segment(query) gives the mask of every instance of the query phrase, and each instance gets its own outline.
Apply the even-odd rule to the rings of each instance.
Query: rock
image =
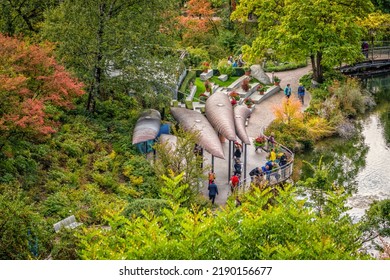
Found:
[[[222,81],[227,81],[228,77],[228,75],[224,74],[221,75],[217,78]]]
[[[255,78],[261,82],[261,83],[266,84],[271,84],[271,81],[267,74],[264,72],[263,68],[259,65],[253,65],[250,67],[251,71],[251,76]]]
[[[213,70],[211,69],[212,70],[207,70],[209,71],[205,73],[201,73],[200,75],[200,79],[204,81],[205,81],[212,77],[213,75]]]

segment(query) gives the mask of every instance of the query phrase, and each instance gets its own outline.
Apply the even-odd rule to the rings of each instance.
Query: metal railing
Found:
[[[240,181],[238,188],[238,192],[245,192],[249,190],[253,186],[263,186],[267,185],[270,186],[282,183],[289,179],[291,177],[293,170],[294,158],[294,154],[291,150],[284,146],[276,142],[275,146],[279,147],[282,151],[287,154],[288,161],[285,165],[274,168],[267,172],[263,173],[263,175],[256,178],[252,176],[247,177]]]
[[[390,47],[388,46],[385,46],[381,47],[377,47],[369,48],[368,51],[368,59],[374,60],[377,59],[390,59]]]

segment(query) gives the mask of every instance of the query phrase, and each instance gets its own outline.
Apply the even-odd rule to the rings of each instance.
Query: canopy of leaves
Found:
[[[83,94],[83,84],[79,82],[66,71],[63,66],[59,65],[53,57],[51,48],[48,44],[39,46],[27,43],[15,38],[7,37],[0,34],[0,97],[2,101],[0,104],[0,129],[2,142],[6,138],[15,133],[20,132],[45,135],[55,132],[58,123],[56,121],[56,107],[69,108],[73,107],[72,102],[73,98]]]
[[[357,23],[357,19],[365,17],[367,13],[371,11],[373,7],[371,1],[355,0],[347,2],[340,0],[331,1],[325,0],[287,0],[283,1],[275,0],[241,0],[236,10],[232,15],[233,19],[246,20],[250,12],[258,16],[258,35],[252,44],[244,49],[246,61],[254,61],[259,57],[264,57],[270,48],[280,57],[299,59],[313,55],[318,59],[319,64],[313,67],[332,66],[338,65],[343,62],[351,62],[361,57],[360,42],[363,34],[362,29]]]
[[[65,0],[56,8],[45,13],[45,21],[42,27],[42,37],[57,43],[56,51],[68,67],[72,68],[85,83],[92,98],[104,100],[118,92],[122,93],[133,94],[143,103],[143,107],[158,107],[162,104],[166,104],[172,95],[172,89],[177,80],[179,71],[178,64],[178,55],[171,48],[171,41],[163,31],[165,11],[170,9],[172,2],[155,0],[149,1],[129,1],[103,0],[73,1]]]
[[[278,188],[278,194],[275,198],[272,190],[268,189],[262,192],[258,189],[242,198],[242,205],[237,208],[233,202],[229,202],[225,209],[213,214],[210,210],[200,210],[195,206],[188,208],[180,208],[175,202],[163,209],[163,214],[158,216],[144,212],[144,218],[138,218],[130,220],[117,215],[111,215],[108,219],[112,230],[104,232],[92,229],[86,230],[83,236],[79,235],[81,242],[79,251],[81,259],[184,259],[188,260],[205,259],[223,260],[230,259],[353,259],[367,258],[362,254],[358,252],[359,244],[358,240],[359,232],[348,216],[340,217],[338,210],[330,211],[329,215],[319,216],[304,205],[304,201],[297,200],[292,189],[288,188],[284,191]],[[337,208],[341,201],[333,200],[329,207]],[[102,246],[106,249],[101,250]]]
[[[23,0],[9,0],[5,1],[1,1],[0,6],[0,12],[2,16],[0,18],[0,32],[9,35],[23,34],[24,35],[33,35],[39,32],[39,27],[44,18],[43,15],[46,10],[51,8],[57,5],[59,1],[55,0],[47,0],[43,1],[39,0],[31,0],[27,1]]]

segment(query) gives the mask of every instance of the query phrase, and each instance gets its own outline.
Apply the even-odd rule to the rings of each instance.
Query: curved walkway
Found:
[[[279,72],[275,75],[282,79],[280,85],[282,89],[281,91],[268,98],[259,104],[257,104],[250,118],[249,124],[247,127],[247,132],[251,141],[259,135],[274,119],[274,115],[272,110],[273,106],[280,104],[282,99],[284,96],[283,89],[289,82],[292,89],[292,94],[296,96],[299,83],[299,78],[311,71],[311,65],[305,66],[307,67],[287,71]],[[218,187],[219,195],[218,194],[214,202],[218,205],[225,205],[230,193],[230,187],[228,184],[228,156],[229,142],[227,141],[222,144],[226,158],[225,160],[214,158],[214,170],[216,174],[216,179],[215,181]],[[267,154],[259,149],[256,153],[253,145],[247,145],[247,165],[246,174],[243,174],[242,178],[245,178],[249,177],[249,173],[253,168],[264,165]],[[311,99],[310,93],[306,91],[305,98],[305,104],[302,109],[306,109]],[[206,153],[205,158],[206,164],[211,164],[211,156]],[[208,198],[207,182],[201,192]],[[271,77],[270,73],[267,74]],[[243,157],[241,161],[243,162]]]

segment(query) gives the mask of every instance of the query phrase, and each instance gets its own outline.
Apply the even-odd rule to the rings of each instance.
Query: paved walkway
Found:
[[[247,129],[248,137],[252,140],[258,136],[262,130],[266,128],[271,123],[274,118],[272,110],[273,106],[281,103],[281,101],[284,96],[283,89],[289,82],[292,89],[292,93],[296,95],[299,84],[299,79],[311,70],[311,65],[308,66],[303,68],[288,71],[280,72],[276,74],[281,80],[280,86],[282,90],[257,105],[252,113]],[[228,162],[229,155],[228,151],[229,147],[229,142],[227,141],[221,144],[223,145],[225,156],[225,160],[214,158],[214,168],[216,175],[216,179],[215,181],[218,187],[219,193],[215,200],[216,205],[225,205],[228,197],[230,196],[230,188],[228,184]],[[247,148],[247,167],[245,177],[243,173],[242,178],[246,178],[249,176],[249,172],[255,167],[264,165],[267,153],[259,149],[256,153],[253,145],[249,145]],[[302,110],[306,109],[311,99],[310,93],[306,91],[305,100],[305,104]],[[211,157],[206,151],[205,156],[205,164],[209,164],[211,167]],[[208,198],[207,182],[201,192]],[[243,154],[241,160],[243,162]],[[270,73],[267,74],[271,77]]]

